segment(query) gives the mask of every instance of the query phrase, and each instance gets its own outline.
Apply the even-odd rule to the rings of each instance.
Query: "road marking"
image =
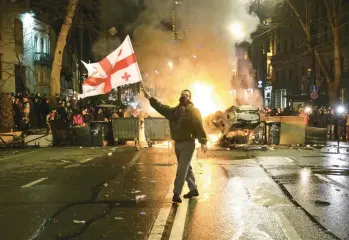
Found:
[[[294,163],[294,160],[288,157],[284,157],[285,159],[292,163]]]
[[[286,236],[289,240],[301,240],[301,238],[291,224],[284,215],[281,211],[273,211],[273,214],[275,219],[278,223],[282,229]]]
[[[153,226],[150,234],[148,240],[161,240],[165,229],[168,217],[171,211],[172,206],[173,184],[170,187],[163,204]],[[189,204],[189,199],[183,199],[182,203],[178,205],[178,208],[175,216],[174,217],[173,227],[170,231],[170,235],[169,240],[182,240],[185,227],[185,225]],[[196,158],[197,152],[196,148],[193,155],[191,165]],[[186,187],[184,187],[183,191],[187,191]]]
[[[28,188],[45,180],[49,178],[41,178],[37,180],[36,180],[20,187],[24,188]]]
[[[173,184],[172,184],[169,189],[162,207],[157,217],[153,226],[150,234],[148,240],[161,240],[162,236],[166,226],[167,220],[171,210],[172,204],[172,199],[171,199],[173,192]]]
[[[93,160],[93,158],[89,158],[85,159],[79,162],[80,163],[85,163],[89,161]]]
[[[330,178],[329,180],[328,178],[323,176],[324,175],[318,174],[314,174],[315,176],[322,180],[326,182],[330,182]]]
[[[189,203],[189,199],[184,199],[182,203],[183,204],[179,204],[176,214],[171,232],[171,234],[169,238],[169,240],[182,240],[185,227],[185,223],[186,221]]]
[[[20,154],[7,157],[3,158],[0,159],[0,161],[1,161],[12,158],[21,156],[32,153],[42,151],[46,149],[44,148],[41,149],[32,151]]]
[[[137,160],[138,160],[140,156],[143,151],[141,150],[138,152],[137,153],[128,164],[129,167],[134,165]]]

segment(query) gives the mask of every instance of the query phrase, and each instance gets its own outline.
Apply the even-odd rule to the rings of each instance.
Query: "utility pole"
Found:
[[[177,40],[178,35],[177,32],[177,6],[179,3],[179,1],[175,0],[173,0],[172,18],[172,24],[173,36],[173,40]]]
[[[313,85],[315,86],[317,85],[316,80],[316,57],[315,52],[316,42],[316,38],[315,34],[316,36],[315,26],[312,22],[311,24],[311,35],[313,39],[312,40],[312,50],[313,48],[312,54],[313,52],[312,61],[312,68],[313,72],[312,70]]]

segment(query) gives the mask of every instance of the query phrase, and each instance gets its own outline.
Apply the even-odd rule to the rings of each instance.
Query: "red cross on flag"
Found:
[[[109,93],[112,89],[123,85],[130,84],[142,81],[142,79],[134,51],[132,45],[130,38],[127,36],[123,43],[113,52],[106,57],[98,63],[94,63],[88,64],[84,62],[83,63],[88,71],[88,77],[83,83],[82,90],[83,88],[83,93],[78,96],[81,98]]]

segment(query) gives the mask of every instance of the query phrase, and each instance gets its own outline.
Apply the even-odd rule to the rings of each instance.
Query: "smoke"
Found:
[[[177,4],[177,20],[178,40],[174,42],[172,30],[173,0],[145,0],[145,8],[135,25],[129,26],[129,30],[133,30],[133,42],[139,65],[143,75],[145,86],[153,90],[157,97],[162,98],[169,104],[177,104],[180,91],[187,88],[191,90],[193,83],[198,82],[214,86],[214,91],[223,104],[219,104],[220,109],[234,104],[232,95],[228,92],[231,88],[232,73],[235,63],[235,44],[244,41],[250,41],[249,37],[251,33],[255,31],[260,21],[256,15],[249,14],[246,5],[247,0],[189,0],[182,0],[181,4]],[[254,81],[251,77],[248,81]]]
[[[101,60],[107,56],[118,47],[121,43],[120,39],[115,36],[111,36],[105,35],[107,36],[101,36],[96,40],[92,46],[92,54],[96,61],[100,61]]]

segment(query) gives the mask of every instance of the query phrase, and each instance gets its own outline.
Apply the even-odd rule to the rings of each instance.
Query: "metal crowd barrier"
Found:
[[[113,133],[115,144],[122,142],[130,141],[134,141],[136,146],[138,146],[139,142],[139,118],[112,118],[112,125]]]
[[[151,147],[154,141],[171,141],[171,138],[170,125],[168,120],[164,118],[145,118],[144,121],[145,137],[149,147]]]

